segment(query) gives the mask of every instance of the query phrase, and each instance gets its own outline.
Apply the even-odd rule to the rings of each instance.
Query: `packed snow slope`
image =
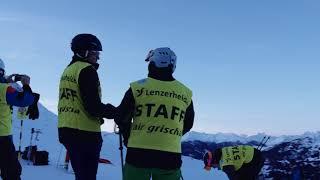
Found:
[[[263,152],[267,160],[263,169],[263,175],[264,179],[285,178],[291,178],[295,172],[299,171],[307,178],[320,179],[320,132],[308,132],[301,135],[291,136],[281,136],[277,137],[271,136],[268,142],[263,148]],[[38,180],[42,179],[53,180],[57,179],[62,180],[73,179],[73,175],[71,171],[67,172],[62,168],[63,160],[65,156],[65,150],[62,145],[58,142],[57,125],[57,116],[40,104],[39,103],[40,119],[34,121],[30,120],[24,120],[24,124],[22,130],[23,134],[22,143],[22,150],[30,144],[31,134],[31,127],[40,131],[36,140],[35,135],[31,143],[38,146],[38,150],[45,150],[49,152],[50,165],[46,166],[34,166],[23,160],[21,161],[23,168],[22,178],[25,180]],[[251,136],[228,133],[223,133],[211,134],[195,132],[190,132],[183,137],[182,149],[183,151],[183,161],[182,172],[185,180],[192,180],[196,179],[207,180],[211,179],[222,180],[228,179],[222,171],[213,170],[209,172],[205,171],[201,159],[205,150],[213,150],[218,147],[242,144],[248,144],[253,146],[257,146],[266,134],[261,133]],[[101,153],[101,158],[105,158],[111,161],[112,165],[100,164],[98,171],[97,180],[103,180],[108,179],[117,180],[121,180],[121,168],[119,148],[119,139],[116,134],[108,132],[103,132],[103,145]],[[13,132],[16,149],[18,149],[19,141],[19,133],[21,129],[20,122],[16,117],[16,108],[13,115]],[[106,120],[105,123],[114,123],[110,120]]]
[[[30,145],[31,135],[31,127],[42,132],[38,134],[37,141],[34,133],[32,144],[37,145],[39,150],[45,150],[49,152],[49,159],[50,161],[48,166],[34,166],[30,163],[24,160],[21,161],[23,169],[22,176],[22,180],[44,180],[42,179],[51,180],[66,180],[75,179],[71,169],[67,172],[62,166],[65,154],[65,150],[58,141],[57,122],[57,116],[48,110],[39,103],[40,118],[37,120],[24,120],[22,130],[23,134],[22,141],[22,151],[25,147]],[[119,140],[117,135],[113,133],[103,132],[103,145],[100,157],[105,158],[111,161],[112,165],[100,164],[98,169],[97,180],[121,180],[121,166],[119,149]],[[226,180],[227,176],[223,172],[214,170],[209,172],[203,170],[203,162],[189,157],[184,156],[182,169],[183,175],[185,180],[192,180],[196,179],[207,180],[211,179],[220,180]],[[13,135],[16,148],[18,151],[19,141],[19,134],[21,129],[20,122],[16,116],[16,109],[14,109],[13,120]],[[113,121],[109,120],[104,123],[113,123]]]

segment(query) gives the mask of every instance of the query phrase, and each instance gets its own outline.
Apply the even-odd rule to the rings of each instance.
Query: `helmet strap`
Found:
[[[86,49],[84,56],[80,55],[79,53],[75,53],[75,55],[81,58],[87,58],[88,56],[89,51],[87,50]]]
[[[89,51],[87,49],[85,52],[85,58],[89,57],[88,56]]]

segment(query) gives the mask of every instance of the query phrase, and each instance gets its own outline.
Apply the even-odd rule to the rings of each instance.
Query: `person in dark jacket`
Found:
[[[75,175],[75,180],[95,180],[97,172],[98,164],[102,142],[101,131],[100,127],[104,122],[103,118],[113,118],[115,107],[110,104],[105,104],[101,102],[101,92],[100,83],[97,72],[99,65],[97,61],[99,58],[99,54],[102,50],[102,46],[98,38],[91,34],[78,34],[72,39],[71,48],[74,54],[71,62],[64,71],[60,79],[58,113],[58,125],[59,141],[64,145],[68,152]]]
[[[120,132],[124,138],[124,143],[127,147],[126,161],[124,169],[124,180],[148,180],[152,177],[153,180],[177,180],[181,178],[181,173],[180,168],[182,163],[181,156],[181,137],[192,128],[194,120],[194,111],[191,90],[175,79],[172,75],[176,67],[176,54],[169,48],[165,47],[156,49],[150,51],[146,59],[149,63],[148,67],[149,73],[147,78],[131,83],[129,88],[126,92],[121,103],[118,107],[118,113],[115,122],[119,126]]]
[[[20,180],[20,177],[22,169],[17,156],[15,147],[13,143],[12,136],[12,106],[23,107],[29,106],[27,112],[30,119],[36,119],[39,117],[39,113],[37,110],[37,103],[39,99],[39,94],[33,93],[29,85],[30,83],[30,77],[26,75],[22,75],[14,74],[7,77],[5,75],[5,68],[4,63],[0,58],[0,172],[2,180]],[[14,82],[12,78],[16,81],[20,81],[23,84],[22,91],[18,91],[13,87],[9,84]]]
[[[211,167],[216,168],[225,172],[230,180],[254,180],[258,178],[258,175],[262,168],[265,160],[261,152],[257,149],[250,146],[244,145],[235,146],[229,147],[218,148],[213,152],[207,151],[203,157],[203,161],[205,165],[205,170],[210,170]]]

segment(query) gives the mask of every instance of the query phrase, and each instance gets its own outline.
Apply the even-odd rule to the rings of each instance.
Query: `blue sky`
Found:
[[[103,101],[118,105],[131,82],[147,76],[147,64],[143,61],[147,53],[152,48],[167,46],[176,51],[178,62],[175,77],[193,90],[196,114],[194,130],[202,132],[231,132],[239,134],[252,134],[263,132],[276,135],[283,134],[298,134],[308,131],[320,131],[320,70],[320,23],[320,2],[315,0],[302,1],[290,0],[253,1],[183,0],[168,0],[156,1],[148,0],[126,1],[122,0],[114,1],[105,0],[97,1],[70,1],[58,0],[45,2],[40,0],[16,1],[2,1],[0,8],[0,57],[5,61],[8,73],[25,73],[31,76],[32,87],[42,95],[41,100],[46,106],[55,111],[58,98],[59,77],[71,58],[70,43],[73,36],[79,33],[91,33],[97,35],[102,42],[104,51],[101,56],[99,73],[103,91]],[[110,130],[113,125],[112,121],[108,121],[103,129]]]

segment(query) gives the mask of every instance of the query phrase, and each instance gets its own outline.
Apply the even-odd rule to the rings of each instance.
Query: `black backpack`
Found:
[[[25,148],[25,149],[23,153],[22,154],[22,159],[27,160],[29,160],[28,157],[28,153],[31,153],[29,156],[31,157],[29,157],[31,160],[33,156],[34,158],[34,156],[37,151],[37,146],[31,146],[31,151],[29,152],[30,146],[26,147]]]
[[[48,165],[49,159],[48,161],[49,153],[46,151],[37,151],[33,157],[33,165]]]

